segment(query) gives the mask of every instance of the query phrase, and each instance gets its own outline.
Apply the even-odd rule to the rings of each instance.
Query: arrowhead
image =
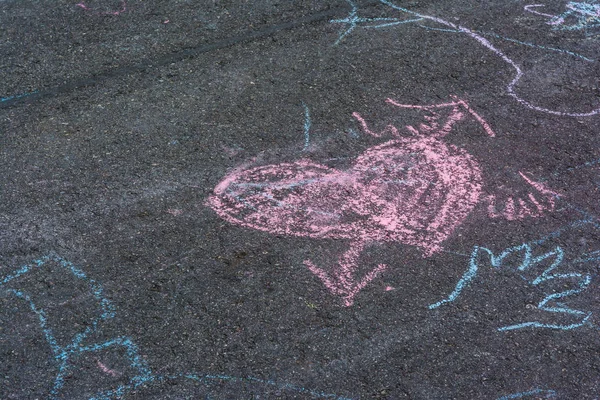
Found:
[[[343,300],[344,306],[349,306],[353,305],[354,297],[371,281],[388,267],[384,264],[380,264],[368,273],[360,280],[354,278],[354,272],[357,268],[354,264],[350,270],[349,265],[340,264],[339,268],[336,268],[330,275],[322,269],[316,266],[309,260],[305,260],[304,263],[311,272],[321,279],[321,280],[329,291],[336,296],[341,296]]]

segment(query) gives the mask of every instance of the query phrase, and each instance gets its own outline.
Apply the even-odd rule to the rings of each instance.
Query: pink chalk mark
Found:
[[[182,214],[184,212],[180,209],[168,209],[166,212],[174,216],[178,216]]]
[[[120,373],[109,368],[101,362],[98,360],[97,359],[97,364],[100,369],[105,373],[113,377],[117,377],[120,376]]]
[[[123,0],[121,2],[121,9],[116,11],[97,11],[94,9],[90,8],[83,2],[76,4],[76,6],[94,14],[101,15],[112,15],[116,16],[126,12],[127,8],[126,7],[126,2],[127,1]]]
[[[515,212],[515,208],[514,201],[513,197],[509,197],[506,203],[505,209],[504,216],[507,220],[512,221],[516,219],[518,219],[518,217]]]
[[[561,196],[556,192],[549,189],[543,184],[540,182],[536,182],[530,179],[525,175],[521,172],[519,172],[520,176],[527,182],[541,193],[549,196],[549,201],[551,201],[553,206],[554,204],[554,199]]]
[[[454,114],[448,119],[441,133],[448,134],[454,124],[462,119],[462,115],[459,116],[458,111],[458,107],[462,107],[472,115],[481,125],[490,137],[494,137],[496,136],[494,132],[486,121],[468,105],[466,101],[462,100],[455,96],[451,96],[455,101],[451,102],[425,106],[419,105],[400,104],[393,100],[388,98],[386,102],[400,108],[410,108],[415,109],[430,110],[449,107],[453,107],[455,110]]]
[[[240,153],[242,150],[241,148],[225,146],[223,144],[221,147],[225,153],[229,155],[230,156],[234,156]],[[164,22],[164,23],[168,23],[168,20]]]
[[[395,288],[391,286],[386,286],[385,289],[385,291],[391,291],[395,290]]]
[[[368,273],[360,280],[355,277],[355,273],[359,265],[358,262],[360,255],[365,246],[365,242],[353,242],[349,250],[340,256],[337,267],[329,274],[322,269],[317,267],[309,260],[305,260],[304,263],[308,268],[312,272],[321,279],[325,286],[329,289],[331,293],[342,297],[345,306],[351,306],[354,301],[354,297],[371,281],[387,268],[385,264],[380,264]]]
[[[372,131],[368,127],[365,120],[356,112],[354,112],[353,115],[359,122],[362,128],[365,133],[378,138],[386,135],[388,131],[393,136],[400,137],[400,135],[397,128],[392,125],[387,125],[385,129],[381,133],[377,133]]]
[[[510,197],[506,200],[504,208],[500,213],[496,207],[496,195],[488,195],[483,201],[487,204],[488,216],[491,218],[503,218],[510,221],[521,220],[528,218],[536,218],[542,216],[547,213],[555,210],[556,199],[559,198],[559,194],[549,189],[540,182],[536,182],[530,179],[523,173],[519,172],[520,176],[540,194],[541,194],[547,204],[543,204],[537,199],[533,193],[528,193],[526,199]]]

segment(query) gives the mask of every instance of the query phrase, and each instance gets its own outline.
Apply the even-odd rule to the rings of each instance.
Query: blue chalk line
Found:
[[[51,349],[55,360],[58,365],[58,371],[49,394],[48,399],[61,399],[60,390],[65,386],[65,377],[69,372],[74,360],[87,353],[93,353],[117,347],[124,348],[129,365],[136,371],[135,375],[128,383],[120,385],[114,389],[101,392],[89,399],[100,400],[119,399],[127,393],[145,384],[183,378],[203,384],[208,384],[212,381],[251,382],[272,386],[280,390],[287,390],[310,395],[314,398],[319,398],[341,400],[351,400],[350,398],[305,388],[285,383],[281,383],[271,380],[266,380],[249,376],[243,378],[226,375],[184,373],[173,375],[159,375],[154,373],[141,356],[138,348],[131,338],[123,336],[114,338],[104,342],[84,345],[83,341],[98,330],[100,322],[107,320],[115,316],[115,309],[111,302],[103,296],[103,287],[71,263],[55,255],[43,257],[24,266],[0,280],[0,289],[12,281],[32,271],[42,268],[52,261],[77,278],[88,284],[90,291],[101,307],[100,315],[93,319],[90,325],[81,332],[75,335],[71,343],[65,346],[60,345],[48,323],[47,311],[35,304],[28,294],[18,289],[6,289],[8,293],[12,293],[16,297],[28,303],[30,310],[36,315],[43,334]]]
[[[589,161],[579,165],[572,167],[567,168],[561,171],[556,171],[550,175],[553,177],[559,176],[563,174],[577,170],[596,166],[600,163],[600,159],[596,159],[596,160]],[[540,179],[541,182],[544,182],[548,180],[547,178],[543,179]]]
[[[63,347],[58,344],[51,328],[48,327],[46,314],[44,310],[36,305],[27,294],[19,290],[9,289],[10,292],[29,303],[30,308],[37,316],[42,330],[46,339],[53,351],[55,360],[59,366],[57,375],[50,393],[50,398],[56,398],[58,392],[64,385],[64,378],[68,371],[69,367],[68,363],[71,357],[82,350],[81,342],[97,329],[98,325],[101,321],[113,318],[115,314],[114,307],[103,295],[103,288],[95,281],[87,277],[83,271],[77,268],[71,263],[55,255],[40,258],[14,272],[0,281],[0,288],[15,279],[20,277],[29,272],[43,267],[50,262],[54,262],[59,266],[69,272],[77,278],[87,283],[91,292],[100,305],[102,312],[98,317],[94,318],[86,329],[75,335],[72,341],[69,345]]]
[[[575,260],[571,262],[571,264],[575,264],[593,262],[600,261],[600,250],[598,250],[583,255]]]
[[[435,303],[428,306],[429,309],[434,309],[440,307],[441,305],[455,301],[456,299],[467,285],[476,277],[478,268],[476,261],[476,256],[479,251],[479,247],[475,246],[473,250],[469,263],[469,267],[467,271],[459,281],[456,286],[453,292],[447,298]],[[491,254],[490,250],[484,249],[486,250]]]
[[[502,36],[492,32],[478,31],[472,31],[482,35],[483,36],[491,37],[511,42],[529,47],[566,54],[579,58],[588,62],[595,62],[595,60],[575,52],[558,48],[540,45],[534,43],[522,41],[508,37]],[[347,31],[343,32],[335,43],[335,45],[338,43],[361,23],[370,23],[385,20],[387,18],[378,18],[372,19],[355,17],[357,10],[353,10],[350,16],[345,19],[329,21],[332,23],[345,23],[350,24],[350,28]],[[406,20],[399,20],[392,18],[388,18],[387,20],[397,20],[395,22],[377,25],[363,26],[363,28],[381,28],[414,22],[419,22],[423,20],[423,18],[419,18]],[[421,28],[432,31],[437,31],[449,33],[461,33],[461,31],[456,29],[437,28],[420,24],[416,24]]]
[[[307,151],[309,147],[310,141],[310,131],[311,125],[310,112],[308,107],[303,101],[302,103],[304,110],[304,115],[305,119],[304,126],[304,146],[302,151]]]
[[[526,42],[498,35],[490,32],[474,31],[484,36],[492,37],[511,42],[515,43],[529,47],[567,54],[584,60],[590,62],[597,62],[595,60],[574,52],[558,48],[551,47],[534,44],[535,43]]]
[[[330,23],[336,23],[347,24],[350,26],[345,30],[340,33],[334,45],[337,45],[361,23],[380,23],[377,25],[362,26],[364,28],[374,28],[374,29],[387,27],[410,23],[422,21],[424,18],[419,18],[404,20],[396,18],[366,18],[358,17],[358,8],[352,0],[347,0],[351,7],[351,11],[347,18],[341,19],[331,20]]]
[[[534,389],[526,392],[522,392],[506,395],[499,398],[496,400],[505,400],[518,399],[535,395],[541,395],[548,399],[556,397],[556,393],[554,390],[538,389]]]
[[[14,100],[28,96],[39,93],[38,92],[38,90],[34,90],[36,91],[25,93],[19,94],[11,96],[0,98],[0,102],[4,102],[12,100]]]

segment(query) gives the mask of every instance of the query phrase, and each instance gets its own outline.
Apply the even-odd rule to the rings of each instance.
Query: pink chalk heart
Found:
[[[481,172],[475,160],[463,150],[434,138],[421,137],[393,140],[368,149],[358,157],[350,169],[342,171],[305,160],[297,162],[263,166],[234,172],[226,177],[207,202],[220,216],[231,223],[275,234],[319,238],[348,239],[355,241],[393,241],[421,247],[427,256],[440,249],[440,243],[447,238],[477,204],[481,192],[482,182]]]

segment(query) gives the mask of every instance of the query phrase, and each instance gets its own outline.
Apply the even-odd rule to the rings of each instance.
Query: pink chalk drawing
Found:
[[[96,9],[92,7],[92,8],[87,6],[83,1],[77,4],[76,5],[76,6],[81,8],[87,12],[88,12],[99,15],[111,15],[116,16],[121,14],[127,11],[126,2],[125,0],[121,0],[119,9],[114,11],[99,11]]]
[[[343,239],[351,242],[349,249],[339,256],[337,265],[329,273],[308,260],[303,263],[321,280],[331,293],[342,298],[345,306],[352,305],[355,297],[367,284],[381,274],[388,266],[379,264],[361,278],[357,277],[360,256],[367,245],[376,242],[398,242],[420,248],[424,257],[429,257],[443,249],[442,244],[466,218],[482,198],[483,176],[478,162],[464,150],[442,140],[458,122],[471,115],[491,138],[496,136],[489,124],[463,100],[454,97],[451,102],[425,106],[401,104],[388,98],[387,103],[401,109],[418,109],[432,113],[420,127],[406,126],[409,136],[403,137],[395,126],[389,125],[381,132],[373,132],[359,113],[352,114],[361,126],[364,133],[375,137],[392,136],[392,140],[369,148],[357,157],[349,170],[339,170],[305,159],[294,162],[248,168],[246,164],[227,175],[216,187],[206,203],[223,219],[233,224],[278,235],[328,239]],[[500,213],[495,211],[495,197],[487,196],[491,217],[505,217],[510,220],[538,216],[554,207],[554,203],[545,206],[531,194],[530,200],[538,207],[537,211],[511,208]],[[523,175],[525,180],[543,195],[555,194]],[[450,109],[449,115],[442,121],[441,109]],[[521,198],[516,200],[518,205],[524,204]]]
[[[167,211],[166,212],[171,215],[176,217],[181,215],[183,214],[183,210],[179,209],[167,209]]]
[[[530,185],[536,189],[538,193],[544,195],[545,199],[548,204],[542,204],[531,192],[527,196],[530,202],[530,205],[522,198],[509,197],[505,202],[504,211],[498,212],[496,206],[497,200],[495,195],[489,195],[484,198],[484,202],[487,206],[488,216],[491,218],[504,218],[509,221],[522,220],[531,217],[535,218],[543,215],[549,211],[554,211],[556,204],[555,199],[559,197],[558,193],[547,188],[541,183],[533,181],[521,172],[519,172],[520,176]]]
[[[98,367],[105,373],[113,377],[118,377],[120,374],[116,371],[113,370],[109,368],[104,364],[98,360],[96,360],[97,362]]]

